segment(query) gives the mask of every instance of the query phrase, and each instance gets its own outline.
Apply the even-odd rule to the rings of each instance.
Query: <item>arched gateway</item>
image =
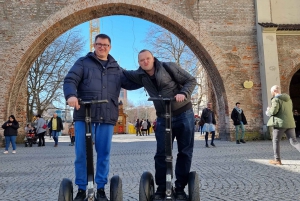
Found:
[[[192,0],[104,0],[90,0],[86,1],[78,0],[67,1],[63,0],[41,1],[22,0],[24,1],[8,1],[0,2],[2,9],[0,13],[0,78],[1,84],[0,111],[0,118],[3,123],[10,114],[15,114],[19,121],[25,123],[26,119],[26,92],[25,88],[28,70],[34,61],[43,50],[61,34],[81,23],[100,17],[114,15],[126,15],[138,17],[155,23],[171,31],[187,44],[203,64],[212,83],[218,116],[218,129],[221,139],[225,140],[235,138],[229,134],[233,127],[229,117],[232,109],[237,101],[242,103],[248,123],[246,136],[253,139],[262,134],[263,120],[263,113],[262,104],[267,105],[262,98],[264,86],[261,82],[261,67],[269,63],[259,62],[259,52],[261,43],[257,39],[257,18],[258,9],[253,1],[244,0],[238,3],[230,0],[214,0],[210,1]],[[264,33],[267,39],[274,41],[264,30],[269,31],[268,27],[259,32],[262,37]],[[253,88],[244,88],[243,83],[253,81]],[[259,1],[265,4],[272,1]],[[293,2],[298,6],[296,1],[288,0]],[[265,11],[260,16],[264,17]]]

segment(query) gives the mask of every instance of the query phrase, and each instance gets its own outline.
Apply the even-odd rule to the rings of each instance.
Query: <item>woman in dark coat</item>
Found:
[[[12,153],[15,154],[16,152],[16,143],[17,129],[19,128],[19,124],[16,120],[14,116],[15,115],[10,115],[9,118],[9,120],[2,125],[3,130],[4,128],[4,133],[6,145],[5,150],[3,153],[6,154],[8,154],[8,149],[10,145],[11,142],[13,150]]]

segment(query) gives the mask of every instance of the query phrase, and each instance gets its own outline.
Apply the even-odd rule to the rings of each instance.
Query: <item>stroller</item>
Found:
[[[35,129],[31,129],[33,130],[29,130],[24,139],[25,148],[26,147],[32,147],[32,144],[37,144],[37,139],[38,141],[37,133],[36,135]]]

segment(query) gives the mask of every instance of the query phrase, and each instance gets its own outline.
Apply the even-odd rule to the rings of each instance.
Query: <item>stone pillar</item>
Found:
[[[269,118],[265,114],[266,108],[270,105],[272,96],[271,95],[270,88],[274,85],[280,85],[280,81],[279,66],[278,57],[277,44],[276,33],[277,27],[264,28],[257,23],[271,23],[272,21],[271,5],[269,0],[256,0],[256,10],[257,42],[259,58],[260,68],[261,86],[262,92],[263,114],[263,131],[266,132],[266,124]]]

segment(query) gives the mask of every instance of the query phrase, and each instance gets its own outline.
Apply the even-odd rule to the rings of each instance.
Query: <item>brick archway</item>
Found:
[[[228,107],[228,103],[224,84],[218,69],[226,69],[221,50],[212,43],[205,31],[200,30],[199,25],[189,18],[179,13],[168,5],[156,2],[155,4],[145,0],[139,1],[122,0],[108,1],[96,1],[83,4],[83,2],[78,0],[66,6],[61,10],[51,15],[41,23],[35,26],[30,28],[31,30],[12,52],[12,53],[6,60],[4,67],[8,68],[12,67],[9,61],[13,60],[17,60],[17,65],[13,67],[15,70],[15,78],[11,78],[9,83],[6,83],[9,88],[6,94],[5,103],[6,101],[6,116],[14,112],[22,116],[21,112],[25,104],[21,102],[19,97],[23,97],[21,87],[26,81],[28,71],[33,62],[44,49],[61,34],[79,24],[90,20],[96,18],[113,15],[125,15],[132,16],[148,20],[161,26],[172,32],[187,44],[203,64],[212,83],[214,89],[219,116],[219,130],[221,139],[228,139],[229,135],[229,125],[225,123],[229,116]]]

